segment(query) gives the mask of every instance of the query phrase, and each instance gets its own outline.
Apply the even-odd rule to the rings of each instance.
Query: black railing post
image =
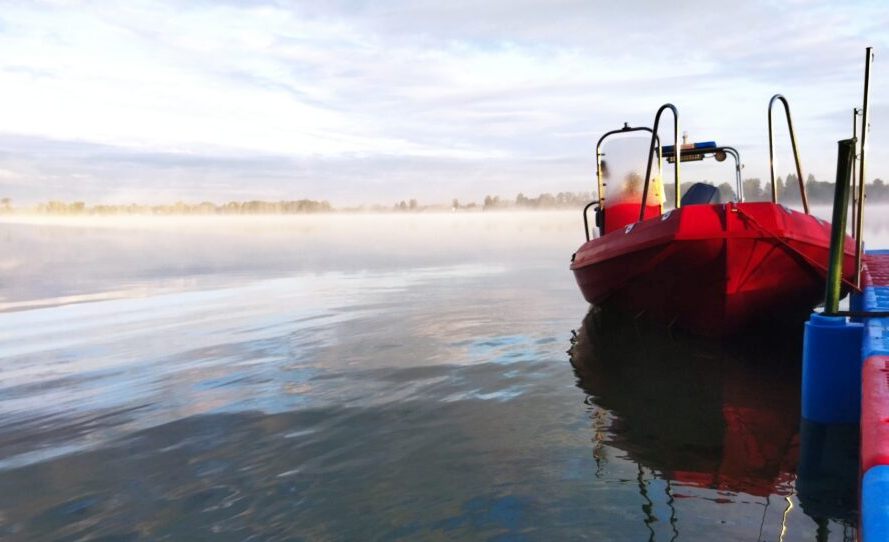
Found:
[[[836,181],[833,205],[831,237],[828,272],[826,285],[824,314],[828,315],[838,313],[841,293],[843,270],[843,262],[845,251],[846,221],[848,211],[851,174],[855,150],[856,140],[852,138],[838,141],[838,151]]]
[[[863,101],[862,110],[860,155],[858,164],[859,170],[858,180],[857,209],[855,218],[856,222],[855,230],[856,234],[856,285],[860,287],[861,271],[864,251],[863,242],[863,207],[866,196],[865,188],[866,178],[866,158],[869,127],[869,94],[871,66],[874,58],[872,47],[866,47],[866,56]]]

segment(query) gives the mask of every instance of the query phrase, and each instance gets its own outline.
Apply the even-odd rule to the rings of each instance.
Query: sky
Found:
[[[883,68],[881,53],[889,54],[889,7],[882,2],[768,1],[735,2],[731,8],[697,2],[635,2],[491,0],[337,1],[152,1],[102,2],[57,0],[45,2],[0,1],[0,195],[22,205],[53,199],[107,203],[321,198],[339,206],[417,199],[421,202],[480,201],[484,196],[592,191],[595,177],[594,147],[598,136],[625,123],[650,126],[658,106],[669,101],[679,108],[681,129],[693,140],[713,140],[741,151],[745,177],[768,178],[767,103],[779,91],[790,100],[804,171],[826,181],[835,178],[836,141],[851,136],[852,108],[861,106],[865,47],[874,46],[868,178],[889,175],[889,67]],[[776,116],[778,174],[791,173],[793,164],[783,122]],[[660,136],[671,138],[668,116]]]

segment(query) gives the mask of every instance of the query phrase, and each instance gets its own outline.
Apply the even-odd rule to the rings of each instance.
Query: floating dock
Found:
[[[889,249],[867,252],[862,275],[862,293],[854,295],[853,305],[860,305],[860,310],[873,315],[862,319],[863,326],[861,356],[861,401],[860,430],[861,507],[860,530],[861,539],[866,542],[883,541],[889,540]]]
[[[866,542],[889,542],[889,250],[868,251],[863,258],[860,292],[853,292],[850,298],[850,311],[833,310],[826,313],[814,313],[806,325],[803,353],[802,412],[804,426],[826,428],[857,428],[859,436],[858,461],[860,514],[859,519],[859,540]],[[800,463],[817,463],[814,478],[831,478],[844,479],[854,465],[838,460],[845,452],[825,449],[823,439],[806,452],[808,460]],[[840,434],[848,435],[844,440],[850,439],[854,433],[843,429]]]

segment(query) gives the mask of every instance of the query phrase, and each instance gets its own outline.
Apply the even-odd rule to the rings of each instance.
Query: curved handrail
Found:
[[[743,191],[743,184],[741,178],[741,171],[742,165],[741,165],[739,152],[733,147],[727,146],[723,146],[717,148],[732,156],[735,162],[735,177],[738,202],[744,202]]]
[[[691,149],[692,156],[702,153],[706,155],[717,155],[719,151],[731,156],[734,160],[735,181],[737,197],[738,202],[744,202],[743,189],[743,184],[741,178],[741,172],[742,166],[739,153],[734,147],[726,146],[717,146],[703,149]],[[667,156],[669,161],[672,157],[668,151]]]
[[[583,213],[584,227],[585,231],[586,241],[590,240],[588,221],[588,209],[599,202],[595,200],[588,203],[584,208]]]
[[[741,168],[740,157],[738,151],[732,147],[725,146],[727,147],[722,147],[723,150],[732,155],[735,161],[736,183],[737,193],[739,202],[744,202],[743,189],[743,184],[741,178]]]
[[[677,108],[673,105],[668,103],[661,106],[656,113],[654,124],[652,130],[652,135],[646,168],[639,221],[644,220],[645,208],[646,208],[651,171],[652,161],[654,154],[660,117],[665,109],[670,109],[674,117],[674,146],[676,155],[675,166],[675,192],[674,196],[675,204],[675,208],[680,208],[680,187],[679,174],[681,158],[681,147],[679,143],[679,130],[678,113]],[[658,150],[660,156],[660,148]]]
[[[772,192],[772,203],[778,203],[777,189],[774,168],[773,134],[772,119],[772,108],[776,100],[780,100],[784,107],[786,117],[788,125],[792,148],[794,156],[795,164],[803,207],[806,214],[810,214],[808,202],[802,170],[788,101],[782,94],[774,94],[769,101],[768,114],[769,148],[769,156],[770,176]]]

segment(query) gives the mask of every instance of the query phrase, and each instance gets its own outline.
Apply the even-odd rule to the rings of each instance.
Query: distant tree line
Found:
[[[806,192],[810,203],[832,204],[835,188],[835,183],[816,180],[814,176],[809,174],[805,183]],[[758,178],[747,178],[742,181],[745,201],[766,201],[771,200],[771,184],[768,179],[764,182]],[[776,186],[779,202],[800,203],[800,194],[798,178],[795,174],[789,174],[786,178],[776,177]],[[870,183],[864,184],[868,202],[889,202],[889,186],[881,178],[876,178]],[[729,201],[735,197],[735,185],[725,182],[717,185],[723,201]],[[665,182],[664,191],[666,201],[671,202],[675,191],[673,185]],[[681,193],[684,194],[693,183],[681,183]]]
[[[10,198],[1,198],[0,203],[0,212],[34,212],[42,214],[77,215],[115,215],[138,214],[171,215],[226,215],[249,214],[294,214],[324,212],[329,212],[333,210],[329,202],[304,199],[300,200],[271,202],[254,200],[241,202],[233,201],[223,204],[215,204],[210,202],[192,203],[179,202],[164,205],[124,204],[98,204],[89,206],[81,201],[70,202],[58,201],[51,201],[24,209],[14,209]]]
[[[410,199],[407,203],[403,200],[393,205],[392,210],[397,211],[416,211],[420,210],[420,205],[416,199]]]
[[[335,209],[329,202],[305,199],[273,202],[256,200],[218,204],[206,201],[199,203],[178,202],[164,205],[126,204],[104,204],[88,205],[84,202],[50,201],[26,208],[16,208],[9,197],[0,198],[0,213],[33,212],[44,214],[75,215],[125,215],[132,214],[161,215],[228,215],[251,214],[297,214],[342,211],[373,212],[468,211],[480,210],[581,208],[594,198],[590,192],[560,192],[556,194],[543,193],[535,197],[529,197],[520,192],[513,200],[487,194],[481,204],[474,202],[464,203],[455,198],[450,205],[444,204],[421,205],[416,199],[402,200],[391,206],[380,205],[364,206]],[[832,203],[835,183],[818,181],[810,174],[805,184],[810,203]],[[771,188],[768,180],[764,182],[757,178],[743,179],[745,201],[765,201],[771,199]],[[792,174],[776,178],[779,201],[793,204],[800,201],[797,177]],[[868,202],[889,202],[889,186],[880,178],[865,185]],[[735,198],[735,187],[733,183],[722,183],[717,186],[724,202]],[[674,186],[668,182],[664,186],[664,197],[667,202],[673,202]],[[693,183],[689,182],[681,185],[683,195]]]
[[[818,181],[811,175],[808,175],[806,183],[806,189],[809,199],[816,202],[832,202],[834,197],[835,183]],[[865,189],[867,201],[874,202],[889,202],[889,186],[881,178],[876,178],[870,183],[865,183]],[[796,182],[796,176],[792,176],[794,184]]]
[[[496,195],[486,195],[482,203],[470,202],[460,202],[458,198],[453,199],[449,208],[453,211],[464,210],[481,210],[524,209],[542,209],[575,208],[584,206],[591,200],[592,196],[589,192],[574,193],[568,192],[561,192],[557,194],[544,193],[534,197],[529,197],[520,192],[513,200]],[[449,207],[442,205],[421,205],[414,199],[397,202],[390,209],[396,211],[445,210]]]
[[[514,200],[508,200],[502,199],[498,196],[486,196],[482,206],[483,210],[514,208],[529,209],[544,209],[575,208],[585,206],[592,198],[591,193],[587,192],[571,193],[573,192],[560,192],[554,195],[550,193],[543,193],[535,197],[530,197],[526,196],[522,193],[517,194]]]

